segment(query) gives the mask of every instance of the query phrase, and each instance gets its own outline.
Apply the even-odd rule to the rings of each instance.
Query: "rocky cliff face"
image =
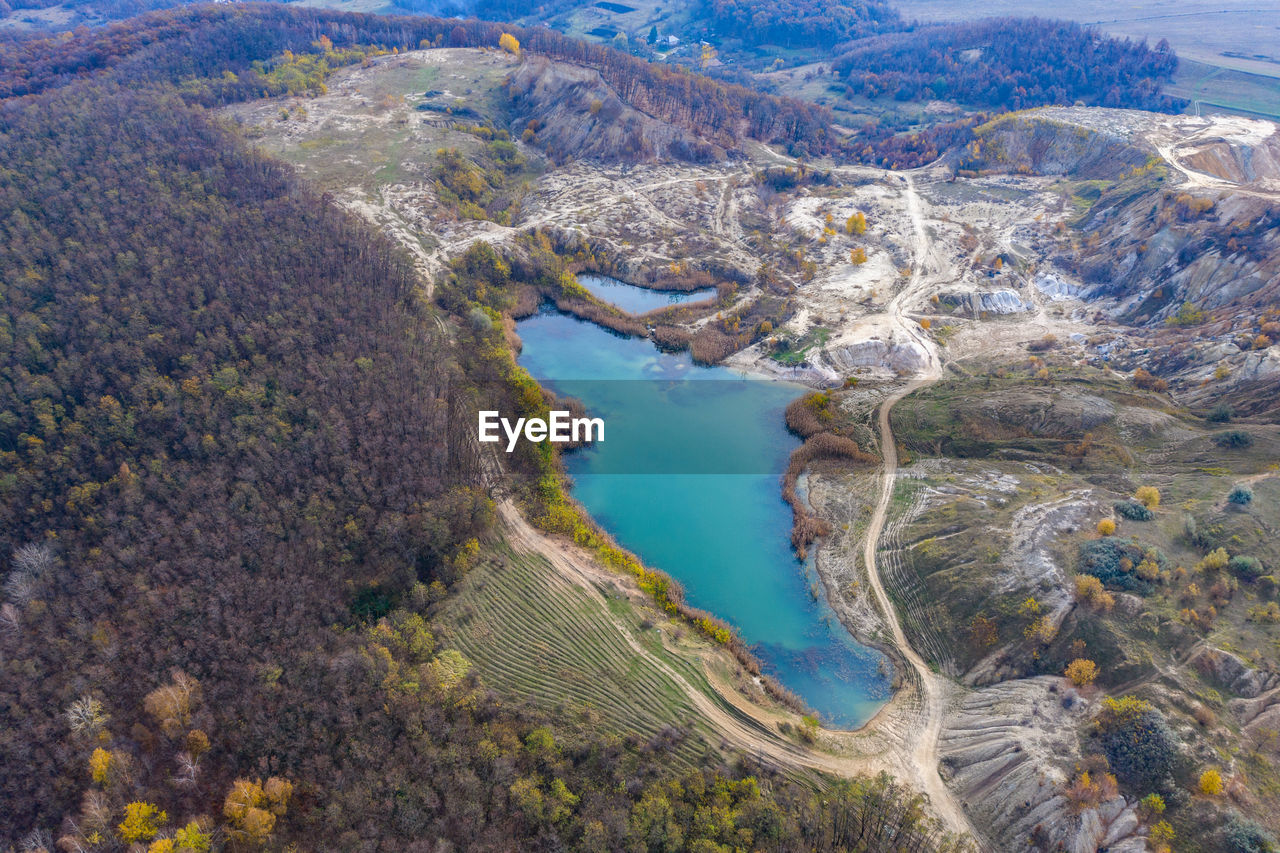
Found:
[[[1168,188],[1156,183],[1143,191],[1105,193],[1080,224],[1093,248],[1085,259],[1064,258],[1090,286],[1085,298],[1114,298],[1118,319],[1138,325],[1160,326],[1186,302],[1213,313],[1256,312],[1275,303],[1280,286],[1280,207],[1265,198],[1247,195],[1229,195],[1192,188]]]
[[[1280,302],[1280,132],[1274,124],[1257,120],[1160,116],[1133,111],[1056,108],[1003,117],[977,130],[978,139],[956,155],[957,169],[1063,176],[1069,179],[1109,182],[1076,225],[1084,235],[1084,246],[1063,253],[1055,260],[1084,281],[1083,300],[1110,302],[1106,310],[1120,322],[1159,328],[1187,301],[1221,319],[1238,314],[1255,314]]]
[[[1111,180],[1145,164],[1155,153],[1155,149],[1144,143],[1112,131],[1085,127],[1037,111],[1027,114],[1004,116],[976,129],[977,139],[958,155],[957,166],[962,170],[985,171],[989,170],[1042,175],[1070,175],[1078,178]]]
[[[513,136],[521,136],[528,127],[535,130],[534,141],[559,163],[579,159],[610,163],[634,163],[658,160],[674,160],[695,163],[717,162],[726,158],[725,150],[682,129],[656,119],[632,107],[592,69],[531,55],[513,74],[508,85],[518,119],[512,128]]]

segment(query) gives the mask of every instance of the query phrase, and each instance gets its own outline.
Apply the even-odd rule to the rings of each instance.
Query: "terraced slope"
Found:
[[[690,706],[682,689],[647,656],[637,656],[618,626],[620,621],[641,643],[679,669],[685,669],[663,652],[656,628],[646,629],[642,612],[625,599],[605,589],[605,602],[568,582],[539,554],[517,554],[504,546],[494,561],[480,566],[467,577],[437,615],[439,624],[451,626],[446,640],[476,665],[485,684],[514,701],[533,703],[599,729],[650,742],[655,748],[670,749],[670,761],[684,767],[697,766],[718,741],[701,715]],[[697,678],[692,666],[684,676]]]

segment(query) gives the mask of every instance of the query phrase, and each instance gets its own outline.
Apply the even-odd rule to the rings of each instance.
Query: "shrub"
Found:
[[[1208,413],[1207,420],[1214,423],[1226,423],[1230,422],[1234,414],[1233,410],[1227,404],[1218,404]]]
[[[1142,504],[1135,501],[1120,501],[1113,505],[1114,510],[1125,519],[1136,521],[1149,521],[1154,517],[1152,512]]]
[[[1113,536],[1100,539],[1085,541],[1079,548],[1079,573],[1095,576],[1105,585],[1128,591],[1150,592],[1151,584],[1137,575],[1136,566],[1149,559],[1160,567],[1164,567],[1165,559],[1160,553],[1147,553],[1138,543],[1121,541]]]
[[[1142,798],[1139,804],[1139,810],[1142,816],[1145,820],[1149,820],[1153,817],[1163,814],[1166,809],[1166,804],[1163,797],[1156,793],[1151,793]]]
[[[1148,390],[1154,390],[1158,392],[1162,392],[1168,390],[1168,382],[1163,379],[1157,378],[1143,368],[1139,368],[1134,372],[1133,381],[1136,387]]]
[[[1118,793],[1118,784],[1115,776],[1111,774],[1098,774],[1098,778],[1088,771],[1084,771],[1064,790],[1064,795],[1070,804],[1072,811],[1078,813],[1087,809],[1095,808],[1102,803],[1115,797]]]
[[[1177,312],[1168,318],[1166,322],[1171,325],[1180,326],[1188,326],[1200,324],[1207,319],[1205,312],[1192,303],[1188,301],[1181,304]]]
[[[1259,579],[1264,575],[1265,570],[1258,558],[1242,555],[1238,555],[1231,558],[1228,563],[1229,570],[1237,577],[1243,580],[1252,581]]]
[[[1229,564],[1229,555],[1225,548],[1219,547],[1208,553],[1200,562],[1197,566],[1198,569],[1211,574],[1226,569]]]
[[[1224,825],[1222,832],[1223,849],[1229,853],[1275,853],[1280,847],[1275,837],[1258,823],[1244,818],[1238,813],[1233,812]]]
[[[1110,519],[1103,519],[1098,522],[1096,528],[1098,533],[1103,536],[1109,536],[1114,534],[1116,530],[1116,524],[1114,520]]]
[[[1043,337],[1028,344],[1028,350],[1032,352],[1045,352],[1057,346],[1058,340],[1054,334],[1047,334]]]
[[[1136,790],[1164,790],[1171,787],[1175,760],[1179,750],[1179,742],[1176,735],[1168,726],[1162,714],[1146,701],[1130,696],[1117,699],[1109,697],[1103,700],[1102,708],[1096,721],[1102,747],[1112,769],[1121,780]]]
[[[1101,581],[1095,575],[1077,575],[1075,583],[1075,591],[1077,600],[1088,605],[1093,610],[1107,612],[1114,608],[1115,598],[1103,589]]]
[[[1170,843],[1176,836],[1175,832],[1171,824],[1163,819],[1150,828],[1148,837],[1153,849],[1157,853],[1165,853],[1170,850]]]
[[[1229,449],[1242,448],[1246,448],[1252,445],[1253,441],[1252,435],[1247,432],[1239,430],[1230,430],[1218,434],[1215,438],[1215,443],[1220,447]]]
[[[1032,643],[1043,645],[1047,645],[1053,642],[1057,635],[1057,628],[1050,616],[1046,614],[1037,618],[1024,629],[1024,636]]]
[[[1223,781],[1219,772],[1215,769],[1210,769],[1205,771],[1200,775],[1198,783],[1198,789],[1201,794],[1212,796],[1220,795],[1224,789]]]
[[[1094,661],[1077,657],[1066,668],[1064,674],[1076,687],[1083,687],[1093,684],[1099,673],[1099,668]]]
[[[1151,508],[1159,506],[1161,498],[1160,492],[1155,487],[1149,486],[1138,487],[1135,493],[1135,497],[1144,507]]]
[[[1237,484],[1229,494],[1227,499],[1230,503],[1241,506],[1246,506],[1250,504],[1254,497],[1253,491],[1246,485],[1242,484]]]

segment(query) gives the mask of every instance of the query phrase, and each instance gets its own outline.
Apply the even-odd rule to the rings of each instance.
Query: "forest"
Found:
[[[950,850],[920,798],[889,779],[795,780],[727,757],[677,777],[664,763],[663,744],[607,736],[503,702],[439,639],[430,614],[494,537],[494,511],[467,433],[482,394],[521,394],[499,326],[476,321],[475,311],[504,299],[463,263],[433,305],[404,254],[204,113],[200,103],[226,69],[245,69],[330,22],[346,44],[408,24],[364,18],[262,7],[163,13],[139,27],[77,33],[63,56],[46,44],[7,44],[0,105],[0,278],[0,545],[3,594],[0,610],[0,850],[179,851],[287,849],[366,850],[793,850]],[[494,289],[508,287],[509,266],[494,262]]]
[[[784,2],[764,3],[757,0],[706,0],[697,19],[706,22],[709,34],[718,39],[738,39],[751,46],[774,45],[789,48],[830,48],[838,44],[901,29],[903,24],[897,11],[887,3],[879,1],[850,3],[839,0],[788,0]]]
[[[679,67],[656,65],[604,46],[578,41],[541,26],[525,29],[478,20],[374,16],[313,9],[297,9],[275,4],[239,4],[176,8],[96,29],[80,29],[70,38],[0,39],[0,97],[36,93],[74,77],[98,74],[109,68],[123,81],[150,81],[189,86],[192,99],[208,105],[261,96],[272,91],[253,64],[278,60],[285,51],[308,52],[322,34],[337,49],[365,46],[400,50],[434,46],[496,46],[502,32],[513,31],[524,50],[596,68],[620,96],[636,108],[728,147],[748,138],[785,144],[803,141],[814,154],[838,151],[842,145],[828,129],[829,112],[818,106],[712,80]]]
[[[840,53],[831,66],[844,78],[849,96],[907,101],[940,99],[999,110],[1017,110],[1052,104],[1121,107],[1173,112],[1186,104],[1160,92],[1177,67],[1177,57],[1163,39],[1154,49],[1141,42],[1103,36],[1096,30],[1070,22],[1035,19],[999,18],[975,22],[928,26],[865,40]]]

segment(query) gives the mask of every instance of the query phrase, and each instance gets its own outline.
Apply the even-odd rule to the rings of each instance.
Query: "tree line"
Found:
[[[68,39],[79,68],[29,50],[26,64],[3,66],[3,85],[32,91],[0,102],[0,395],[0,641],[0,849],[193,851],[302,847],[338,850],[685,849],[953,850],[918,797],[885,777],[813,786],[709,753],[706,766],[677,778],[664,761],[664,743],[608,737],[567,717],[551,719],[492,694],[430,621],[433,607],[482,556],[495,517],[469,436],[479,395],[538,393],[512,376],[485,269],[459,264],[442,308],[431,307],[404,253],[211,119],[174,87],[198,66],[192,55],[169,62],[151,40],[159,76],[145,77],[134,56],[86,48],[100,33]],[[292,11],[280,8],[282,27],[260,21],[246,43],[280,44]],[[188,15],[246,23],[232,10],[196,9]],[[203,53],[199,66],[220,77],[226,65]],[[298,31],[316,18],[299,11]]]
[[[1104,36],[1096,29],[1065,21],[1005,17],[966,23],[932,25],[864,40],[849,47],[832,62],[832,68],[844,78],[849,95],[876,99],[886,97],[902,101],[942,99],[1001,110],[1018,110],[1042,105],[1083,103],[1092,106],[1121,107],[1173,112],[1186,104],[1160,92],[1177,68],[1177,57],[1164,39],[1154,49],[1142,42]]]
[[[288,7],[272,4],[237,4],[233,6],[201,6],[160,11],[98,29],[77,31],[71,38],[28,38],[0,40],[0,97],[37,93],[74,77],[94,75],[110,68],[121,81],[180,83],[193,80],[218,81],[218,85],[198,87],[193,99],[208,105],[265,96],[270,90],[253,64],[278,57],[286,51],[305,52],[323,35],[338,49],[369,45],[388,50],[438,46],[496,47],[504,32],[512,33],[526,51],[595,68],[620,97],[638,109],[730,148],[747,138],[783,144],[803,141],[814,154],[837,150],[840,142],[828,131],[829,113],[821,107],[716,81],[675,66],[657,65],[601,45],[585,43],[543,27],[523,28],[477,20],[377,16]],[[238,76],[234,84],[219,80],[226,70]]]

